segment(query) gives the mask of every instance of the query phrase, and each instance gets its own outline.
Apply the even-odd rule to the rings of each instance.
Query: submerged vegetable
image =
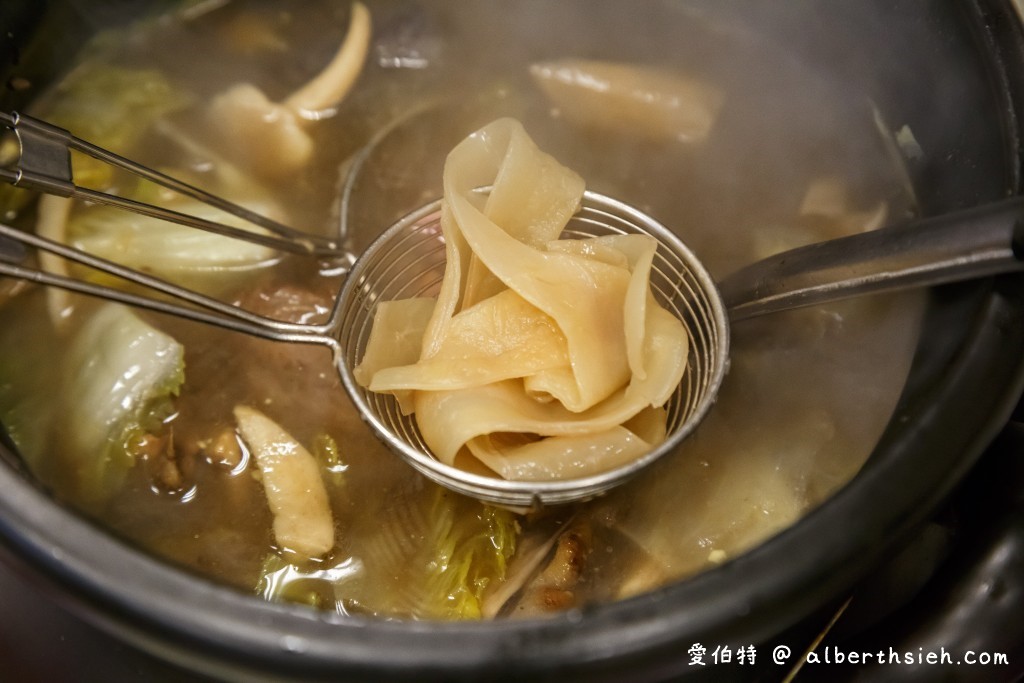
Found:
[[[74,135],[121,155],[131,155],[136,145],[155,121],[187,106],[191,100],[190,94],[171,84],[162,72],[151,69],[140,69],[115,65],[98,60],[82,64],[61,81],[48,99],[52,102],[44,118],[52,124],[68,130]],[[108,190],[115,181],[115,172],[112,166],[77,151],[71,151],[71,158],[75,184],[94,189]],[[10,212],[19,211],[31,203],[35,194],[2,182],[0,186],[0,205]],[[10,148],[0,148],[6,166],[9,151],[14,157],[17,144]]]
[[[716,89],[695,79],[641,65],[580,59],[533,64],[530,69],[532,75],[561,115],[576,123],[645,137],[658,141],[698,142],[708,137],[723,101],[723,94]]]
[[[515,550],[518,528],[515,515],[506,509],[485,505],[438,490],[431,511],[431,531],[426,544],[430,556],[425,566],[426,570],[425,611],[439,618],[481,618],[483,596],[505,578],[508,562]]]
[[[290,563],[277,554],[271,554],[265,559],[255,593],[267,600],[305,604],[321,609],[345,613],[349,611],[346,599],[350,586],[363,570],[361,563],[354,559],[348,558],[330,566],[305,567]]]
[[[68,221],[73,203],[72,199],[53,195],[45,195],[39,198],[37,211],[36,230],[38,235],[62,244],[66,242]],[[66,290],[50,287],[47,291],[48,311],[52,322],[57,329],[62,329],[73,311],[71,294]],[[60,276],[68,276],[69,270],[67,261],[52,253],[43,251],[38,255],[40,267],[49,273]]]
[[[237,406],[234,412],[242,438],[251,450],[261,473],[264,488],[274,519],[273,526],[276,543],[284,550],[309,558],[323,556],[334,546],[334,527],[330,507],[316,458],[280,426],[255,409],[247,406]]]
[[[275,554],[266,559],[255,591],[267,599],[299,602],[342,613],[406,614],[420,619],[481,619],[486,598],[506,580],[509,560],[514,556],[520,531],[516,513],[456,495],[437,487],[416,498],[400,497],[383,506],[373,524],[374,534],[350,556],[331,557],[315,562],[288,561]]]
[[[307,123],[321,118],[327,108],[334,106],[343,99],[358,77],[368,52],[371,29],[370,13],[362,3],[354,2],[352,8],[350,26],[343,42],[331,62],[314,78],[280,103],[272,101],[258,88],[250,83],[238,83],[215,97],[209,109],[210,121],[219,132],[225,145],[234,156],[255,172],[269,176],[278,176],[294,172],[308,164],[315,150],[314,142],[305,128]]]
[[[873,208],[861,209],[851,201],[849,185],[841,177],[830,175],[816,178],[809,183],[794,219],[789,219],[784,222],[762,226],[754,236],[756,258],[765,258],[784,251],[817,242],[825,239],[874,230],[884,225],[889,215],[889,204],[885,201],[879,201]]]
[[[66,385],[63,393],[66,427],[72,443],[66,451],[83,495],[92,500],[100,500],[113,494],[134,462],[133,445],[141,435],[161,428],[162,423],[172,412],[172,400],[184,382],[184,350],[178,342],[144,322],[127,307],[117,304],[105,304],[88,319],[72,340],[66,363]]]
[[[142,215],[112,207],[96,206],[82,209],[73,215],[68,226],[68,240],[71,245],[90,253],[140,271],[158,274],[177,281],[197,276],[222,283],[238,275],[269,266],[276,262],[276,252],[269,247]],[[195,200],[180,200],[166,206],[173,210],[265,235],[266,230]],[[267,202],[240,202],[248,208],[263,215],[274,216],[277,210]]]
[[[123,155],[129,155],[153,122],[185,107],[191,102],[191,95],[171,84],[162,72],[152,69],[140,69],[97,62],[82,65],[57,86],[52,109],[45,115],[47,120],[92,143]],[[86,155],[73,152],[74,177],[77,184],[104,190],[113,182],[113,167]]]

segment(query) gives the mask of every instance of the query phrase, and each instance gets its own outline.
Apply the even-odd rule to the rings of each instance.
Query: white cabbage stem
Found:
[[[36,233],[40,236],[62,244],[67,244],[67,229],[72,203],[72,199],[45,194],[40,197],[37,210]],[[57,287],[49,287],[46,294],[48,313],[55,328],[59,330],[64,328],[73,311],[72,297],[68,291]],[[67,261],[56,255],[44,250],[39,250],[39,260],[41,269],[51,274],[65,277],[69,274]]]
[[[274,519],[273,526],[275,541],[281,548],[309,558],[321,557],[329,552],[334,544],[334,525],[326,491],[317,462],[313,455],[279,425],[255,409],[240,404],[233,410],[242,439],[249,448],[261,472],[264,490]]]

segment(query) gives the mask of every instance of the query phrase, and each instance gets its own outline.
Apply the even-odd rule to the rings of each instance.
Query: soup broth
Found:
[[[3,281],[0,291],[0,417],[35,476],[59,499],[157,556],[244,591],[346,613],[434,619],[532,615],[635,595],[725,562],[792,524],[852,478],[868,456],[896,405],[917,341],[921,303],[917,295],[874,296],[735,324],[730,369],[718,402],[698,431],[675,453],[620,489],[588,503],[520,514],[461,498],[426,481],[377,441],[346,398],[326,350],[274,343],[155,314],[136,315],[184,348],[184,381],[155,423],[134,434],[122,478],[97,490],[83,486],[80,430],[67,416],[83,412],[73,377],[81,331],[104,304]],[[211,122],[210,103],[241,82],[279,103],[319,71],[344,41],[352,15],[349,2],[324,1],[190,3],[127,27],[102,32],[32,112],[139,161],[270,212],[290,225],[321,235],[340,235],[356,253],[403,214],[439,196],[444,157],[461,138],[500,115],[520,119],[541,148],[580,174],[591,188],[640,207],[677,232],[717,277],[773,252],[907,218],[915,207],[888,130],[865,95],[840,86],[789,56],[783,46],[710,3],[516,2],[367,1],[373,32],[359,78],[341,101],[300,124],[314,149],[307,164],[258,167]],[[546,94],[531,66],[569,59],[595,60],[689,79],[714,93],[713,124],[701,139],[655,136],[627,122],[580,122]],[[278,542],[260,468],[238,434],[233,409],[255,406],[314,454],[327,493],[334,530],[333,548],[321,557],[305,558]],[[342,281],[330,262],[271,254],[232,268],[178,268],[167,276],[268,316],[299,322],[322,321]],[[69,211],[68,241],[108,229],[110,214],[96,207],[32,204],[18,191],[3,194],[7,219],[34,230],[45,212]],[[85,177],[113,192],[164,203],[163,193],[116,174]],[[113,136],[100,121],[120,117],[142,122]],[[174,245],[153,239],[140,268],[157,268],[147,260]]]

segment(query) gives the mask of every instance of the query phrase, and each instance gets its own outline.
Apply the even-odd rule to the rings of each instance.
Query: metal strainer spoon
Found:
[[[353,262],[327,322],[317,325],[289,323],[269,319],[35,235],[0,224],[0,275],[20,278],[174,315],[275,341],[318,344],[330,347],[340,379],[364,420],[387,446],[430,479],[457,492],[494,503],[518,507],[570,502],[593,497],[620,484],[677,447],[694,430],[713,405],[729,364],[729,321],[876,291],[931,285],[1024,269],[1024,197],[974,209],[816,244],[776,255],[743,269],[717,284],[680,238],[651,217],[615,199],[589,191],[563,234],[569,238],[618,234],[645,234],[657,239],[658,247],[651,273],[651,289],[663,306],[684,322],[691,339],[687,370],[668,404],[667,439],[650,452],[624,466],[591,476],[553,481],[513,481],[468,472],[439,462],[423,441],[413,417],[402,414],[393,396],[371,393],[356,382],[352,373],[365,351],[377,302],[436,294],[443,276],[446,255],[440,226],[441,200],[417,209],[383,232],[357,259],[333,244],[295,236],[293,231],[276,231],[282,240],[293,242],[293,250]],[[191,305],[182,305],[59,276],[22,265],[25,253],[18,243],[47,251],[150,288]],[[30,121],[31,130],[14,127],[22,144],[22,164],[40,142],[34,135],[49,136],[50,149],[86,144],[62,130],[19,116],[14,123]],[[69,170],[59,186],[65,197],[72,190]],[[3,177],[17,185],[27,185],[16,170]],[[52,193],[48,182],[34,182],[33,188]],[[101,150],[110,162],[127,161]],[[202,191],[186,188],[194,196]]]
[[[378,435],[420,472],[451,489],[485,500],[513,506],[568,502],[594,496],[619,485],[678,446],[694,430],[713,405],[729,364],[730,321],[876,292],[933,285],[1024,269],[1024,197],[967,211],[881,229],[787,251],[744,268],[716,284],[702,264],[678,236],[651,217],[618,200],[588,190],[577,214],[571,219],[563,236],[571,238],[615,234],[647,234],[659,242],[651,274],[651,289],[662,304],[683,322],[692,338],[687,369],[668,405],[667,439],[658,447],[627,465],[592,476],[555,481],[523,482],[471,474],[436,461],[422,440],[412,418],[402,415],[391,396],[370,392],[355,382],[351,370],[361,360],[369,335],[374,302],[436,294],[446,261],[440,234],[440,202],[431,203],[406,217],[371,244],[356,262],[343,289],[338,312],[339,372],[353,401]]]

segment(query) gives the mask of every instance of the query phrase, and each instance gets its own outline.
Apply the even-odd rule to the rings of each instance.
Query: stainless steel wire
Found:
[[[403,415],[394,397],[369,391],[356,382],[351,370],[365,354],[376,302],[419,296],[435,296],[440,288],[445,265],[445,250],[440,225],[441,203],[437,201],[413,212],[372,243],[355,263],[340,294],[338,371],[348,392],[365,420],[385,443],[425,476],[461,493],[492,502],[518,507],[569,502],[596,496],[628,480],[656,460],[674,450],[694,430],[712,406],[727,369],[729,333],[726,310],[720,303],[713,280],[692,252],[664,226],[620,201],[594,192],[586,192],[579,212],[570,220],[563,235],[570,238],[620,234],[641,234],[653,237],[659,242],[650,284],[658,301],[683,321],[692,339],[684,383],[677,388],[668,404],[668,437],[664,442],[640,458],[624,466],[592,476],[555,481],[512,481],[468,472],[439,462],[423,441],[413,416]]]

